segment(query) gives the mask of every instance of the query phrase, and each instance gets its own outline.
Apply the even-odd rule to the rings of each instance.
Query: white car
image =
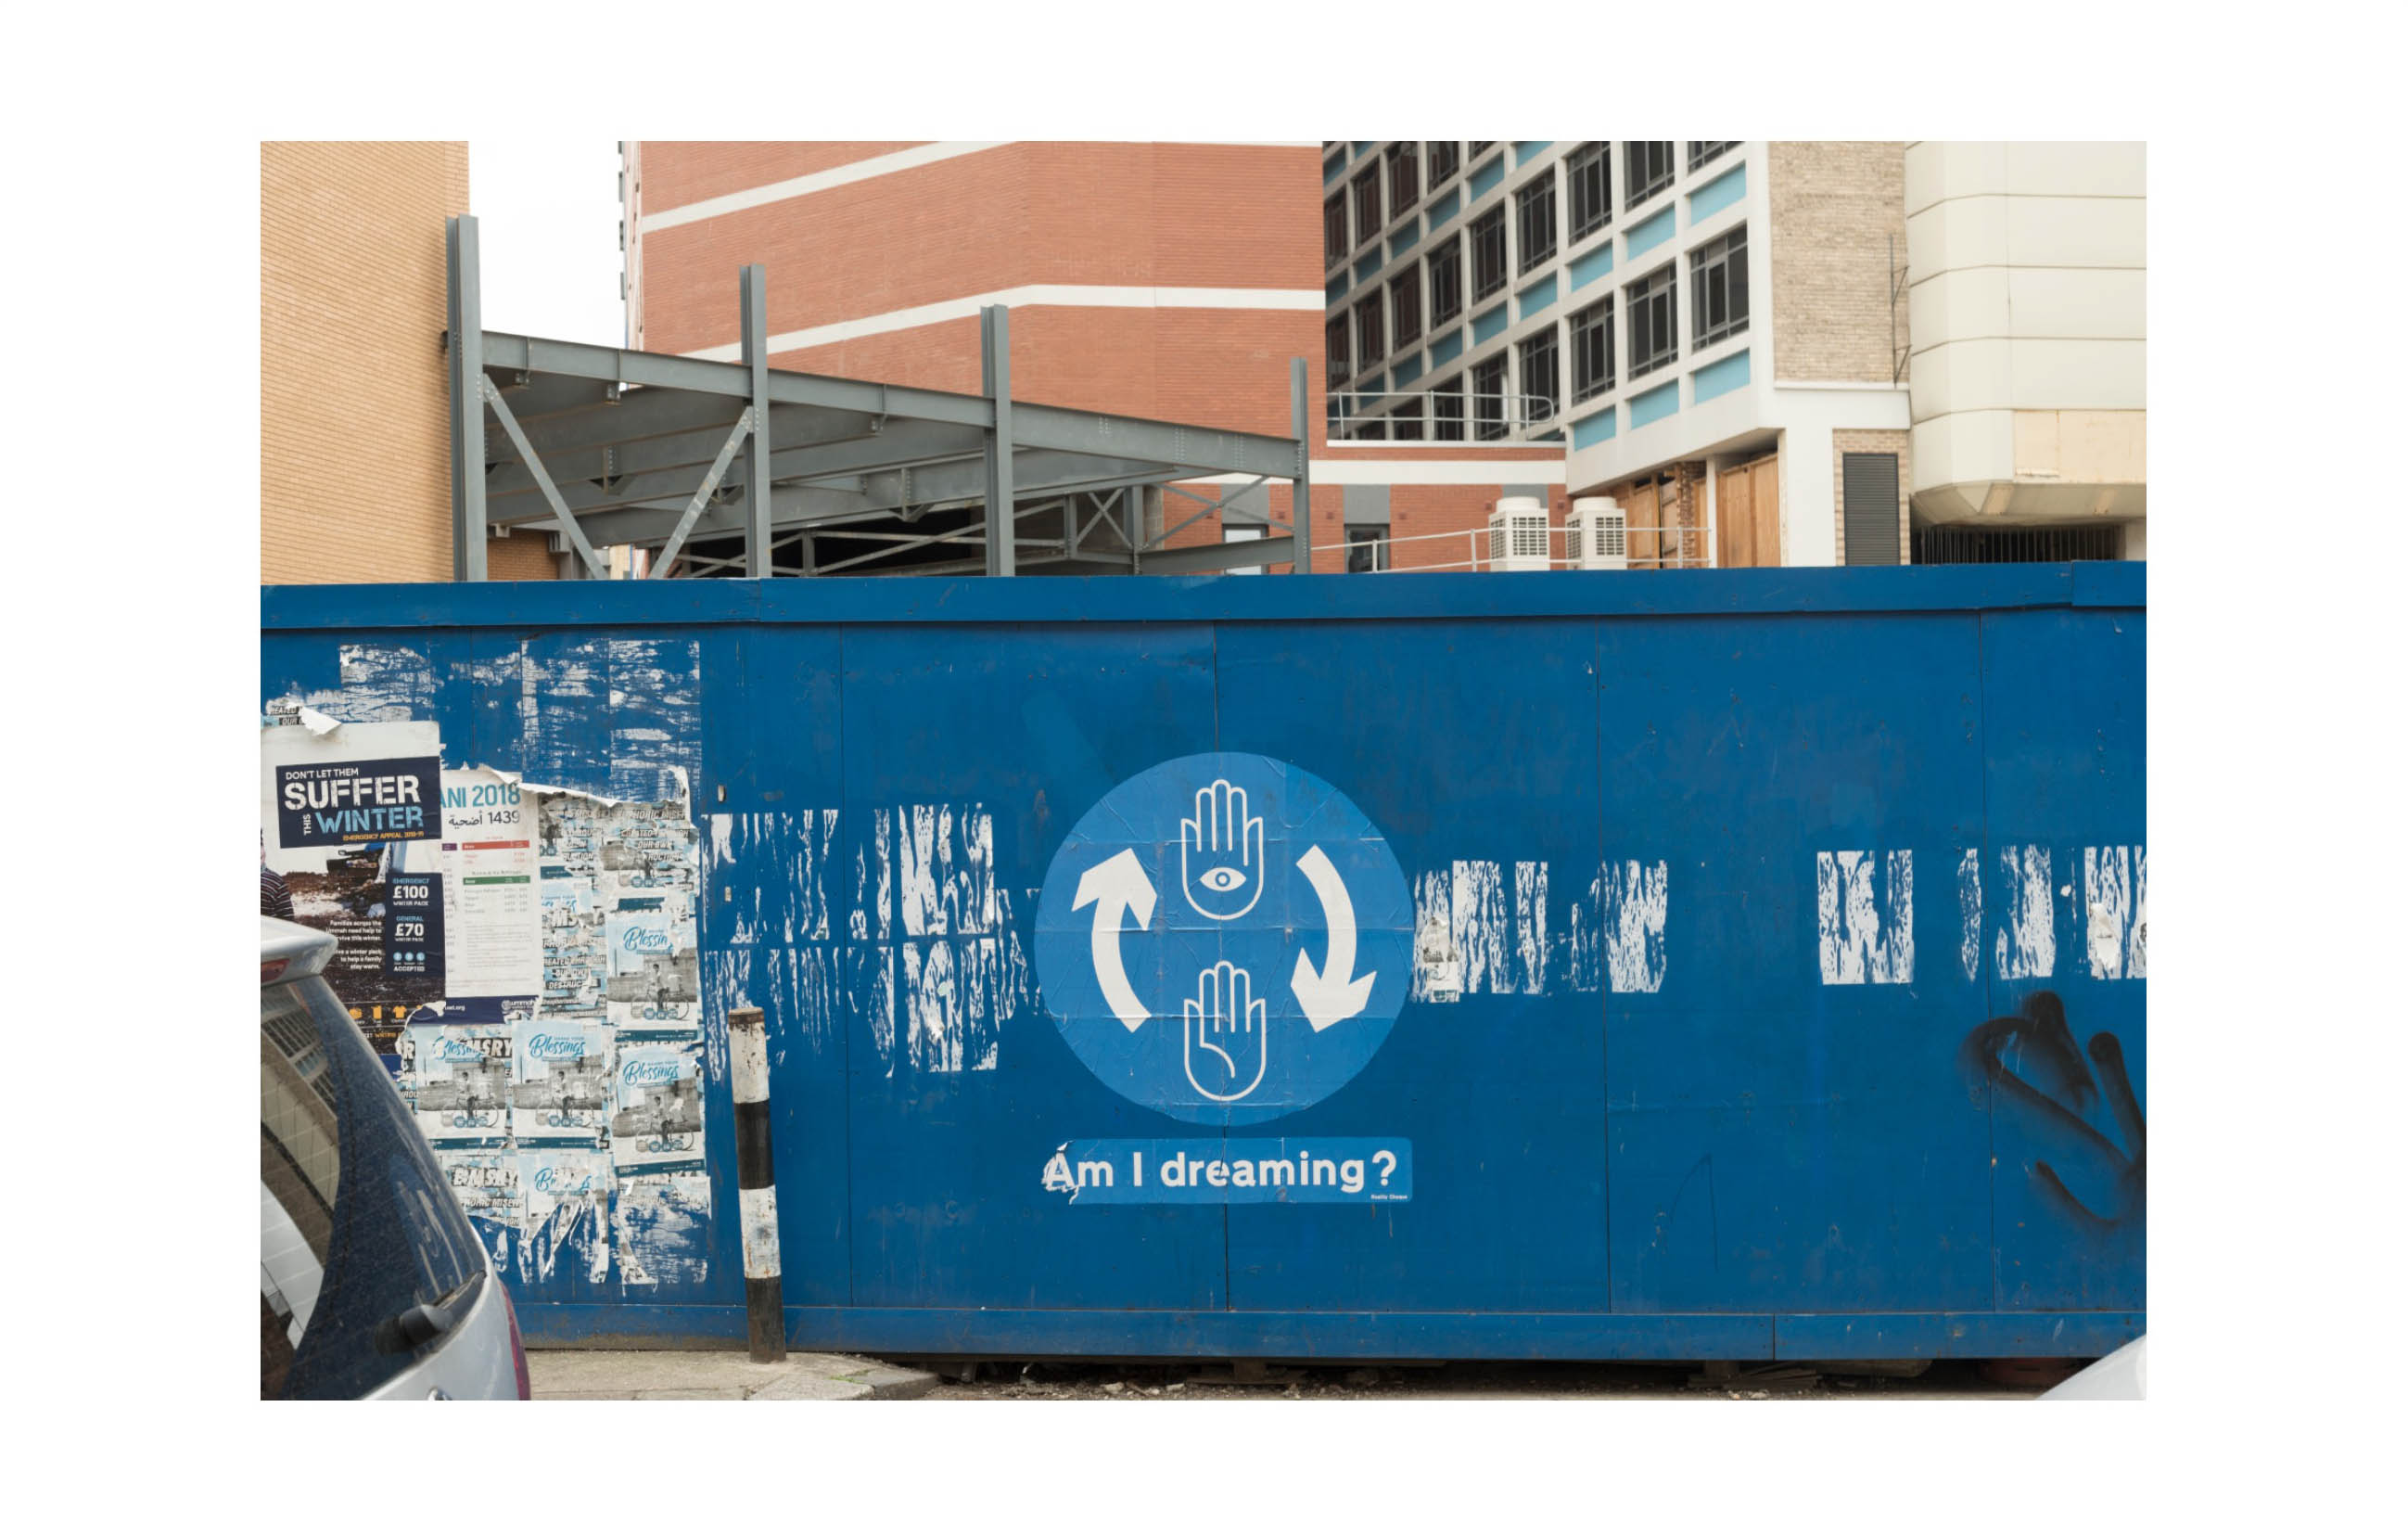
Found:
[[[2147,1341],[2144,1335],[2096,1362],[2042,1396],[2043,1400],[2146,1400]]]
[[[322,974],[336,941],[321,932],[275,918],[262,917],[261,1394],[263,1399],[528,1399],[530,1379],[510,1298],[384,1067]]]

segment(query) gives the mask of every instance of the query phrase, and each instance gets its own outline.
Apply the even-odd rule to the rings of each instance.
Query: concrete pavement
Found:
[[[538,1400],[829,1400],[905,1399],[924,1396],[937,1384],[935,1374],[845,1355],[796,1353],[778,1364],[755,1364],[741,1351],[530,1349],[527,1354],[532,1397]]]

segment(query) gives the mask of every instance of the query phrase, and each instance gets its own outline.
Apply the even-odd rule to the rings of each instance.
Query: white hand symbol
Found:
[[[1231,921],[1249,912],[1260,896],[1264,866],[1264,824],[1260,816],[1250,816],[1248,794],[1223,779],[1196,793],[1196,817],[1181,821],[1182,884],[1191,906],[1201,914],[1217,921]]]
[[[1224,961],[1198,973],[1197,997],[1182,1001],[1184,1058],[1189,1080],[1198,1092],[1218,1102],[1233,1102],[1247,1096],[1262,1082],[1267,1066],[1268,1036],[1267,1001],[1253,998],[1250,972]],[[1213,1076],[1217,1086],[1235,1090],[1222,1091],[1203,1083],[1197,1070],[1200,1059],[1204,1074]]]

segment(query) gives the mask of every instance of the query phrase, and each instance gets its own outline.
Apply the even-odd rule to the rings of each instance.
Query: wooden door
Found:
[[[1716,538],[1718,564],[1726,567],[1777,567],[1782,564],[1780,541],[1780,497],[1777,457],[1770,456],[1723,472],[1717,477]]]
[[[1722,567],[1743,567],[1755,566],[1755,533],[1751,509],[1752,476],[1748,466],[1720,472],[1716,483],[1716,562]]]
[[[1658,524],[1656,488],[1651,483],[1635,488],[1627,503],[1626,519],[1628,568],[1657,568],[1661,545]]]
[[[1778,457],[1769,455],[1749,466],[1750,482],[1749,496],[1753,516],[1752,553],[1756,566],[1779,567],[1783,563],[1780,479]]]

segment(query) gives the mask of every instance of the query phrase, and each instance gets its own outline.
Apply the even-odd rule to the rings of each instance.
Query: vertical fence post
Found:
[[[1310,463],[1309,382],[1306,360],[1299,357],[1291,360],[1292,430],[1297,440],[1297,461],[1291,483],[1291,529],[1293,548],[1292,574],[1311,574],[1312,569]]]
[[[734,1008],[728,1014],[746,1305],[750,1356],[754,1362],[775,1362],[786,1358],[774,1173],[769,1128],[768,1071],[764,1012],[759,1008]]]

